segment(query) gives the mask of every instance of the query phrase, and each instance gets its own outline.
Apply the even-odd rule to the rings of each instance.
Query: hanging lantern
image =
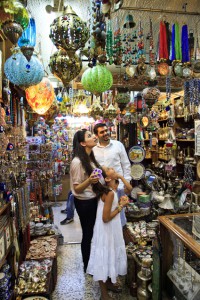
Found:
[[[54,90],[54,89],[49,79],[45,77],[44,77],[40,83],[36,85],[30,87],[25,90],[27,100],[29,105],[30,105],[34,112],[36,112],[38,114],[45,114],[51,106],[55,97]]]
[[[83,48],[85,44],[89,37],[89,30],[88,30],[86,22],[83,22],[79,17],[73,10],[69,4],[65,9],[63,15],[55,19],[54,20],[52,24],[50,26],[50,34],[49,36],[56,47],[59,48],[66,50],[69,54],[69,52],[74,52],[80,48]]]
[[[22,26],[14,21],[7,21],[2,25],[2,29],[5,35],[10,41],[11,43],[15,45],[22,34],[23,30]]]
[[[95,94],[96,93],[101,93],[107,90],[111,87],[113,83],[113,79],[112,74],[104,65],[98,65],[96,66],[88,69],[83,73],[81,81],[85,90],[89,91]]]
[[[14,21],[22,26],[23,30],[28,27],[29,21],[29,14],[27,10],[20,1],[14,0],[16,1],[1,1],[0,5],[0,9],[2,6],[3,12],[4,10],[3,17],[1,20],[3,22],[10,21]]]
[[[34,54],[31,58],[29,62],[28,62],[26,58],[21,52],[19,49],[15,49],[14,52],[11,57],[6,60],[4,67],[4,71],[7,78],[8,79],[14,84],[23,88],[29,87],[29,86],[37,84],[41,81],[44,76],[44,70],[42,65],[38,58]]]
[[[117,116],[117,111],[113,105],[111,103],[105,111],[103,115],[105,119],[106,118],[111,119],[111,120]]]
[[[146,104],[152,105],[153,104],[157,101],[160,95],[160,90],[155,87],[149,87],[145,88],[142,92],[142,98],[145,100]]]
[[[20,47],[21,51],[27,59],[29,62],[33,53],[35,44],[36,44],[36,29],[35,20],[32,18],[31,17],[29,23],[28,27],[24,31],[18,41],[18,46]]]
[[[74,54],[73,56],[69,56],[67,52],[64,50],[60,50],[56,52],[50,57],[50,61],[49,66],[53,75],[62,81],[64,85],[68,85],[68,83],[76,77],[80,72],[82,68],[82,62],[78,55]]]
[[[94,119],[97,119],[101,116],[103,116],[103,108],[98,100],[97,100],[91,105],[90,114]]]

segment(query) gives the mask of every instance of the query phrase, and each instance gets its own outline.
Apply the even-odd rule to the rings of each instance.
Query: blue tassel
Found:
[[[175,50],[175,24],[173,24],[172,27],[172,39],[171,44],[172,42],[171,49],[171,59],[172,61],[176,59]]]
[[[183,25],[182,28],[182,36],[181,40],[182,46],[181,44],[182,50],[182,62],[188,62],[190,61],[189,54],[189,46],[188,31],[188,27],[187,25]]]

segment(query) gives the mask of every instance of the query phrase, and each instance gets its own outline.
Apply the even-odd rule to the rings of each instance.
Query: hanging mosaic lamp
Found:
[[[3,1],[1,5],[2,8],[5,13],[3,13],[3,18],[1,18],[2,25],[2,29],[7,38],[14,44],[16,44],[24,29],[26,29],[29,23],[29,15],[27,9],[18,1]]]
[[[111,103],[106,110],[105,108],[105,111],[103,115],[105,119],[106,118],[113,120],[111,119],[114,119],[117,115],[117,111],[113,105]]]
[[[44,76],[44,70],[42,65],[36,55],[32,55],[30,61],[27,61],[26,57],[21,53],[20,49],[15,49],[13,53],[10,58],[7,59],[4,66],[4,71],[7,78],[11,82],[16,85],[24,89],[32,85],[36,85],[37,84],[41,81]]]
[[[54,90],[54,89],[49,79],[45,77],[44,77],[40,83],[36,85],[30,87],[25,90],[27,100],[29,105],[30,105],[34,112],[36,112],[38,114],[45,114],[51,106],[55,97]]]
[[[73,56],[69,56],[67,52],[64,50],[59,50],[53,54],[50,58],[50,61],[49,66],[51,71],[55,77],[56,77],[63,82],[64,86],[69,84],[69,82],[75,78],[80,72],[82,68],[82,62],[79,56],[74,53],[74,55]]]
[[[88,30],[86,22],[82,21],[78,15],[74,12],[70,5],[68,5],[65,9],[63,15],[55,19],[54,20],[52,24],[50,26],[50,34],[49,36],[56,47],[59,48],[66,50],[68,53],[71,52],[73,53],[80,48],[83,48],[89,37],[89,30]]]
[[[92,68],[89,68],[83,73],[81,81],[85,90],[89,91],[95,94],[101,93],[108,90],[112,85],[113,84],[113,80],[112,73],[107,69],[105,65],[98,65]]]
[[[154,87],[148,87],[144,89],[143,88],[142,94],[142,98],[145,100],[146,104],[151,105],[153,105],[158,99],[160,95],[160,90],[158,88]]]
[[[16,45],[18,40],[22,34],[23,30],[22,26],[14,21],[7,21],[2,25],[2,29],[5,35],[10,41],[12,44]]]
[[[104,110],[100,103],[101,102],[97,100],[91,105],[90,114],[95,120],[99,118],[101,116],[103,116],[103,112]]]
[[[18,46],[20,47],[21,51],[27,59],[29,62],[33,53],[36,42],[36,29],[35,20],[32,18],[30,18],[29,24],[27,28],[24,31],[18,41]]]

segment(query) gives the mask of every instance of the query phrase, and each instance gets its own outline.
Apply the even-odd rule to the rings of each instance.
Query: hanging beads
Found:
[[[171,80],[170,76],[167,76],[166,79],[166,96],[167,102],[171,97]]]
[[[114,47],[113,45],[114,51],[113,49],[114,57],[114,64],[117,65],[121,65],[122,61],[122,50],[121,37],[121,33],[119,25],[119,21],[117,17],[116,22],[116,28],[114,34]]]
[[[106,34],[106,51],[108,58],[109,64],[112,65],[113,63],[113,35],[111,21],[112,20],[108,20]]]

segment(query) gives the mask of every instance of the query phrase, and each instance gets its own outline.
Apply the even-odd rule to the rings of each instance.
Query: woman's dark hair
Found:
[[[90,155],[89,156],[85,150],[85,146],[84,148],[80,143],[85,141],[85,135],[87,130],[85,129],[81,129],[83,130],[78,130],[75,134],[73,140],[73,158],[77,156],[80,160],[84,169],[89,177],[93,171],[94,167],[91,164],[92,162],[95,166],[95,167],[100,168],[102,171],[103,176],[105,179],[106,175],[99,163],[96,160],[93,152],[92,150]],[[99,182],[97,183],[92,185],[92,188],[95,194],[96,192],[97,196],[99,196],[103,195],[105,193],[107,194],[110,190],[109,188],[103,185]]]

